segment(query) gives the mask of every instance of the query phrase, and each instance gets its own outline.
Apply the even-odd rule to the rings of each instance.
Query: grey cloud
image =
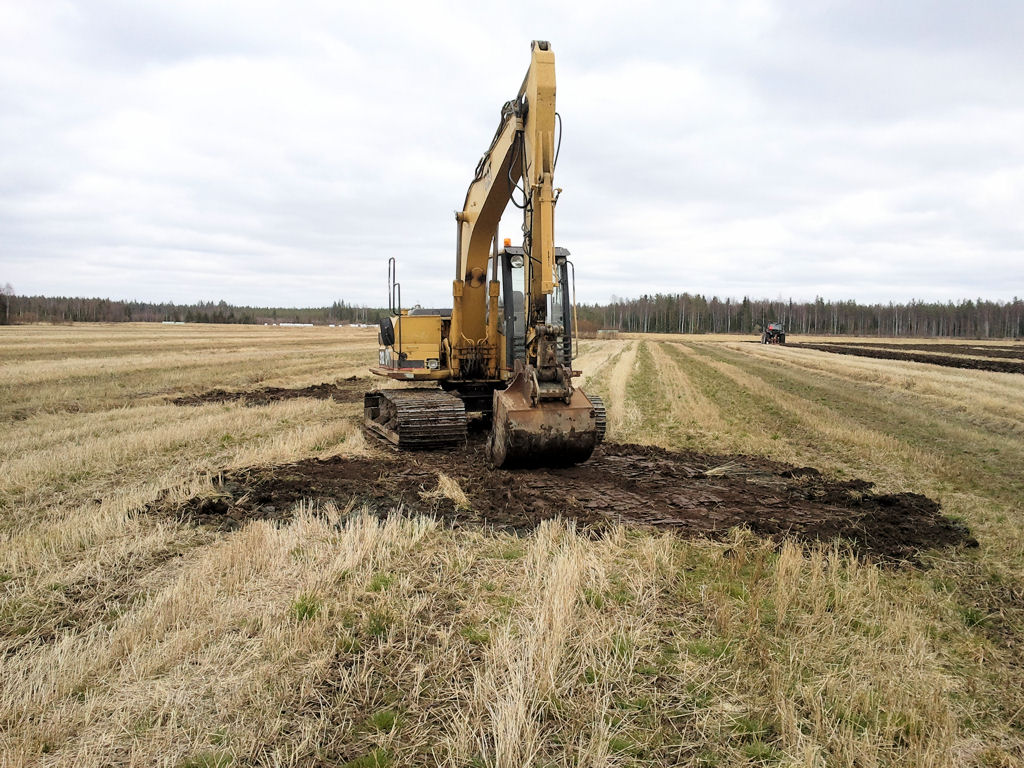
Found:
[[[876,300],[1024,294],[1019,210],[1024,206],[1022,12],[1016,4],[774,3],[753,1],[733,4],[529,5],[519,13],[431,4],[126,3],[26,4],[0,32],[0,280],[23,292],[271,304],[382,303],[387,258],[397,257],[406,301],[445,303],[453,275],[454,219],[477,159],[493,132],[501,103],[515,93],[526,65],[530,36],[551,38],[559,61],[559,103],[566,129],[556,183],[565,188],[557,221],[559,241],[574,253],[582,301],[661,291]],[[501,234],[518,240],[520,225],[510,209]]]

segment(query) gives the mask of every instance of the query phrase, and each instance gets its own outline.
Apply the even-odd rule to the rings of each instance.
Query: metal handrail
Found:
[[[390,257],[388,263],[388,281],[389,303],[389,311],[393,317],[398,317],[396,338],[399,360],[401,360],[402,351],[401,288],[400,284],[397,280],[397,265],[395,257]]]
[[[578,356],[579,352],[578,344],[579,340],[578,329],[578,320],[575,283],[575,267],[573,261],[566,259],[566,263],[571,267],[571,297],[573,316],[572,338],[575,348],[572,353],[573,360]]]

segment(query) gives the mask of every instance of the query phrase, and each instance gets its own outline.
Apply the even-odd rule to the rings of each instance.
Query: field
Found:
[[[582,343],[577,365],[609,406],[609,445],[588,469],[532,474],[494,473],[481,461],[476,441],[465,451],[397,457],[358,428],[367,367],[376,357],[375,329],[133,325],[0,327],[0,765],[345,766],[1018,766],[1024,755],[1024,375],[824,352],[804,346],[764,346],[733,337],[647,335]]]

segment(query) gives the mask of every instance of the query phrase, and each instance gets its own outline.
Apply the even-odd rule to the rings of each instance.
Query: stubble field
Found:
[[[0,327],[0,765],[667,766],[671,765],[930,766],[1017,766],[1024,756],[1024,375],[748,343],[736,337],[654,336],[583,342],[576,366],[609,407],[609,448],[576,494],[561,475],[496,477],[480,462],[476,447],[402,463],[358,428],[367,367],[376,357],[375,330],[212,326]],[[866,546],[873,522],[864,505],[922,514],[948,534],[879,550]],[[687,526],[607,505],[600,475],[622,474],[623,457],[641,456],[633,494],[686,512]],[[497,486],[506,509],[523,492],[552,500],[495,520]],[[808,500],[822,489],[831,523],[848,508],[855,527],[826,526]],[[781,507],[803,508],[802,528],[763,523]],[[814,542],[832,530],[843,540]]]

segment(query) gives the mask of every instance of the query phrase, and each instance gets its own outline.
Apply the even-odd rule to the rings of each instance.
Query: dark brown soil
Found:
[[[938,503],[918,494],[876,495],[867,481],[831,481],[812,468],[799,468],[755,457],[672,453],[658,448],[606,443],[583,465],[563,469],[503,471],[490,468],[479,444],[462,450],[413,453],[390,452],[383,457],[312,459],[282,466],[249,468],[226,474],[219,485],[220,494],[211,498],[195,498],[181,507],[171,507],[158,500],[146,511],[228,531],[252,519],[287,520],[297,500],[331,500],[342,507],[352,504],[382,512],[399,507],[409,513],[434,513],[453,525],[485,525],[527,531],[541,520],[561,515],[598,531],[614,523],[669,529],[685,536],[720,537],[732,527],[745,525],[757,533],[776,538],[790,536],[804,542],[844,539],[860,556],[885,561],[915,560],[917,553],[931,548],[978,545],[964,526],[941,515]],[[422,496],[437,487],[439,471],[457,480],[470,499],[472,509],[458,509],[450,500]]]
[[[1015,344],[983,345],[966,342],[957,344],[916,344],[912,343],[902,344],[895,343],[866,341],[862,343],[857,341],[847,343],[865,347],[900,350],[957,355],[1024,360],[1024,344]]]
[[[789,346],[864,357],[920,362],[956,368],[1015,373],[1024,373],[1024,361],[970,358],[945,354],[936,354],[919,351],[901,351],[878,344],[867,346],[858,346],[843,344],[800,342]],[[957,350],[961,354],[980,354],[967,347],[956,345],[943,345]]]
[[[338,402],[362,402],[363,392],[370,388],[365,381],[356,376],[352,376],[333,383],[323,383],[295,389],[271,387],[245,391],[232,391],[216,389],[203,393],[178,397],[171,400],[173,404],[181,406],[195,406],[211,403],[233,402],[240,401],[249,406],[265,405],[278,401],[297,398],[332,399]]]

